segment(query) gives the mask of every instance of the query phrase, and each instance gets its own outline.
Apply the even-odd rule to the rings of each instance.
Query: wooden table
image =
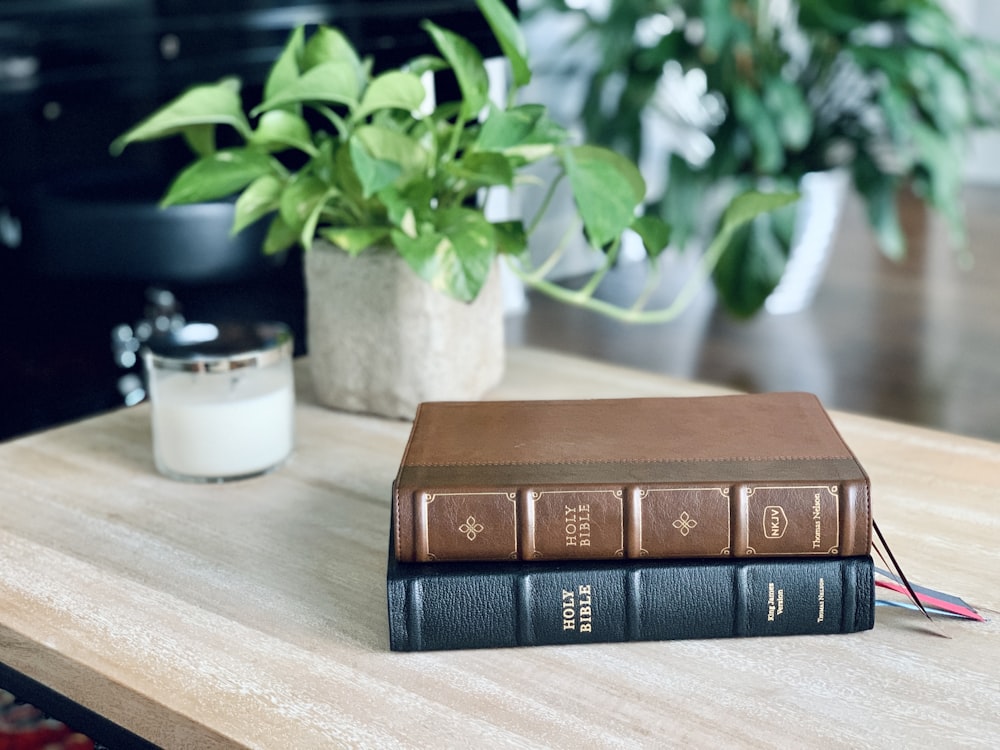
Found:
[[[0,445],[0,661],[153,742],[174,749],[241,745],[270,748],[388,747],[777,747],[995,746],[1000,740],[1000,445],[837,413],[836,422],[873,477],[876,517],[913,580],[960,595],[988,617],[988,623],[938,619],[935,634],[917,613],[880,607],[874,631],[855,635],[649,643],[405,654],[388,652],[384,578],[391,483],[410,427],[407,423],[334,412],[311,404],[307,377],[299,367],[298,450],[288,465],[267,477],[224,485],[188,485],[158,477],[152,464],[148,408],[139,406]],[[718,389],[535,350],[514,349],[496,398],[587,397],[709,394]]]

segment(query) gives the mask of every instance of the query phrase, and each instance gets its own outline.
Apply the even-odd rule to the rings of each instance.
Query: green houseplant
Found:
[[[833,169],[844,170],[863,201],[882,252],[898,260],[906,252],[896,195],[907,187],[949,221],[959,247],[963,239],[959,190],[964,140],[972,127],[1000,122],[996,107],[1000,68],[995,47],[963,36],[946,10],[937,0],[738,0],[611,0],[599,13],[559,0],[541,0],[540,5],[567,15],[577,24],[577,37],[598,64],[588,70],[588,95],[580,113],[589,137],[637,158],[650,137],[643,118],[674,131],[674,146],[668,158],[667,192],[659,201],[659,212],[674,228],[675,240],[682,243],[693,229],[694,208],[714,189],[741,190],[760,185],[797,186],[806,175]],[[789,252],[794,214],[791,208],[765,216],[738,232],[714,272],[714,281],[727,308],[741,316],[756,313],[782,276]]]
[[[487,74],[481,54],[465,38],[427,21],[423,25],[440,55],[422,56],[397,69],[375,72],[373,60],[362,60],[344,35],[334,28],[296,29],[267,77],[262,101],[245,113],[239,82],[231,79],[191,88],[114,141],[113,152],[139,141],[182,135],[197,158],[177,175],[162,202],[166,205],[213,200],[236,194],[234,232],[260,220],[269,222],[263,251],[280,252],[297,243],[306,249],[309,344],[314,373],[339,367],[355,381],[348,388],[365,390],[381,377],[397,372],[412,380],[422,361],[436,362],[435,368],[404,395],[376,404],[366,395],[325,399],[330,405],[407,416],[422,399],[466,396],[489,387],[500,373],[492,357],[502,357],[502,314],[452,326],[454,334],[464,328],[465,344],[442,344],[435,333],[395,355],[393,348],[415,340],[416,333],[376,342],[358,330],[357,313],[392,307],[400,316],[434,324],[446,314],[439,306],[417,312],[397,305],[417,293],[412,279],[422,280],[421,289],[458,306],[478,304],[501,256],[527,284],[568,302],[629,320],[666,319],[680,312],[690,292],[666,310],[645,310],[642,298],[629,308],[612,307],[594,295],[604,273],[614,264],[624,231],[638,232],[652,264],[669,242],[669,228],[659,217],[643,215],[645,184],[633,162],[608,148],[574,144],[540,105],[517,102],[517,93],[531,78],[523,37],[515,18],[499,0],[476,0],[509,64],[511,87],[505,102],[489,101]],[[543,214],[558,181],[568,180],[577,210],[579,230],[603,261],[583,288],[566,289],[545,279],[550,261],[531,268],[525,252],[533,221]],[[538,211],[535,218],[488,218],[482,206],[483,191],[516,186],[528,165],[551,159],[559,166],[557,180],[538,187]],[[368,275],[383,283],[369,298],[355,296],[325,324],[318,323],[320,301],[344,299],[358,284],[343,279],[355,262],[366,258],[382,264]],[[755,215],[795,198],[786,194],[749,194],[734,202],[716,245]],[[454,100],[434,101],[425,84],[430,74],[452,76],[459,94]],[[354,343],[323,356],[320,338],[353,337]],[[313,288],[310,274],[341,280],[336,293]],[[219,147],[220,128],[236,145]],[[460,349],[460,355],[441,367],[449,349]]]

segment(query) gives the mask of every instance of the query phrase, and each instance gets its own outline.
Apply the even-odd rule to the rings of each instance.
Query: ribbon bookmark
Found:
[[[923,587],[912,585],[902,570],[878,526],[873,520],[872,525],[878,540],[885,549],[884,555],[878,544],[873,542],[873,547],[888,567],[893,568],[898,575],[876,568],[877,572],[891,579],[893,583],[875,580],[875,585],[893,590],[905,594],[916,608],[924,615],[932,626],[936,624],[928,610],[928,606],[937,613],[943,613],[978,621],[986,621],[973,608],[959,598]],[[935,628],[935,633],[943,637],[949,637]],[[884,559],[887,554],[891,564]]]
[[[901,567],[897,562],[888,544],[878,526],[873,519],[872,524],[875,533],[885,550],[884,555],[878,545],[873,543],[873,546],[883,560],[888,566],[890,563],[885,561],[886,554],[891,562],[891,567],[899,574],[896,580],[901,582],[905,589],[907,595],[929,622],[933,623],[933,619],[922,602],[921,602]]]
[[[935,612],[953,615],[962,618],[982,622],[986,619],[963,600],[955,596],[915,584],[911,584],[912,591],[921,604]],[[898,577],[887,571],[880,568],[875,568],[877,573],[892,580],[876,580],[875,585],[908,596],[908,591]]]

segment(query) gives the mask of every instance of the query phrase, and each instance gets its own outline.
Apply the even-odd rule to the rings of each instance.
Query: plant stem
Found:
[[[527,235],[531,235],[540,223],[553,199],[558,186],[565,177],[565,172],[563,171],[549,185],[539,208],[533,217],[530,224],[526,230]]]
[[[634,302],[630,309],[637,312],[643,310],[652,294],[658,286],[662,275],[662,266],[657,258],[648,258],[648,269],[642,290]]]
[[[329,107],[316,105],[315,109],[326,117],[334,126],[337,131],[339,139],[343,141],[347,140],[349,136],[349,129],[345,120]]]
[[[601,282],[616,260],[621,246],[621,242],[620,237],[615,239],[606,255],[603,263],[591,276],[587,283],[579,290],[579,294],[584,295],[589,297],[593,295]]]
[[[564,233],[556,247],[543,263],[529,272],[532,277],[536,279],[541,280],[554,268],[565,252],[570,240],[579,230],[581,226],[581,222],[576,222],[575,224],[571,224]]]
[[[442,159],[442,163],[454,162],[458,152],[462,135],[464,131],[465,127],[464,107],[462,107],[456,115],[456,121],[452,128],[446,157]]]
[[[710,275],[725,251],[737,226],[729,226],[719,233],[699,260],[697,266],[671,303],[665,307],[653,310],[645,310],[635,305],[624,307],[592,297],[594,289],[572,290],[526,272],[510,258],[505,259],[514,274],[527,285],[561,302],[593,311],[621,322],[641,324],[665,323],[675,320],[685,311]]]

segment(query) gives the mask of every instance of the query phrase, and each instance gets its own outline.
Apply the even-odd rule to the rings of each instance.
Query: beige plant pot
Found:
[[[305,255],[307,352],[318,400],[327,407],[411,420],[419,402],[434,400],[476,400],[501,379],[504,365],[503,304],[499,268],[495,268],[474,303],[461,303],[438,292],[413,272],[394,250],[372,249],[353,257],[320,240]]]

